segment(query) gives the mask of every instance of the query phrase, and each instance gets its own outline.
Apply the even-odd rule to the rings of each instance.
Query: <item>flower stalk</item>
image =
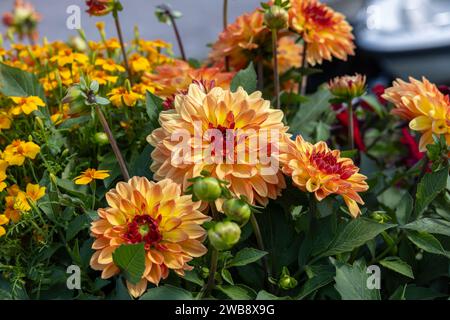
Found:
[[[348,104],[348,142],[350,150],[354,150],[355,148],[354,129],[354,118],[353,103],[352,99],[350,99],[347,104]]]
[[[272,32],[272,38],[273,60],[273,65],[274,79],[276,102],[276,108],[279,109],[281,108],[280,97],[280,79],[278,69],[278,51],[277,47],[278,39],[278,33],[277,29],[273,29]]]
[[[118,8],[113,9],[113,16],[118,35],[124,62],[128,77],[131,83],[133,83],[132,79],[132,75],[128,60],[128,58],[126,50],[120,21],[118,12]]]

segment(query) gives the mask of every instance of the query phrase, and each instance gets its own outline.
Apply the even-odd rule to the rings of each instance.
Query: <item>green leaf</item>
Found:
[[[389,300],[406,300],[405,294],[406,292],[407,284],[406,284],[398,287],[395,291],[389,298]]]
[[[431,233],[432,234],[438,234],[448,236],[450,236],[450,222],[442,219],[427,218],[423,218],[403,226],[404,229],[415,230],[415,231]]]
[[[217,289],[225,294],[225,295],[234,300],[251,300],[255,299],[256,295],[256,292],[252,289],[246,286],[242,285],[237,285],[233,286],[229,285],[220,285],[222,286],[217,286]]]
[[[351,221],[345,226],[341,232],[337,234],[337,235],[325,252],[321,254],[322,257],[329,256],[352,251],[354,249],[361,246],[378,235],[382,232],[396,226],[393,224],[382,224],[366,218],[359,218]]]
[[[438,292],[431,288],[421,287],[419,287],[414,284],[413,285],[409,285],[405,290],[405,296],[406,300],[432,300],[437,298],[446,297],[448,298],[448,294],[445,294]]]
[[[430,234],[425,232],[420,232],[412,231],[407,233],[408,239],[421,249],[427,252],[434,254],[441,255],[445,256],[450,259],[450,253],[445,250],[440,242],[434,236]]]
[[[290,123],[290,132],[295,133],[301,134],[306,137],[310,136],[316,128],[316,122],[321,119],[322,114],[327,111],[331,112],[329,101],[332,97],[332,95],[328,89],[323,87],[311,96],[308,96],[308,100],[302,104],[300,108],[295,115]]]
[[[148,91],[146,93],[146,111],[153,128],[151,129],[155,129],[159,126],[158,122],[159,114],[163,109],[162,105],[164,100],[159,97]]]
[[[152,160],[151,155],[152,151],[154,150],[153,146],[149,145],[147,145],[143,151],[136,159],[130,169],[131,176],[135,176],[146,177],[151,180],[153,176],[153,174],[150,168]]]
[[[235,267],[244,266],[257,261],[264,257],[264,256],[268,254],[267,252],[259,250],[252,248],[245,248],[241,250],[235,255],[235,256],[227,265],[227,267]]]
[[[401,225],[407,224],[409,220],[413,209],[413,199],[407,191],[403,196],[396,208],[395,215],[396,213],[397,222]]]
[[[264,290],[260,290],[257,295],[256,300],[266,301],[277,300],[288,300],[291,298],[289,297],[279,297],[272,294]]]
[[[416,216],[420,215],[436,197],[437,195],[445,189],[447,185],[447,181],[449,174],[449,169],[450,168],[446,167],[436,172],[426,174],[420,182],[418,186],[416,198],[416,205],[415,212]]]
[[[183,278],[187,281],[194,283],[200,286],[203,286],[204,284],[204,280],[200,278],[200,277],[198,274],[195,270],[190,270],[192,271],[185,271],[185,274]]]
[[[133,284],[136,284],[140,281],[145,270],[145,254],[144,243],[140,243],[138,244],[122,245],[116,249],[113,253],[113,260],[116,265],[120,268],[125,275],[126,279]]]
[[[45,102],[45,95],[42,87],[37,78],[34,74],[9,66],[3,63],[0,63],[0,93],[8,97],[13,96],[27,97],[28,96],[36,96],[40,97]]]
[[[411,266],[402,260],[398,257],[388,257],[380,261],[380,264],[385,267],[412,279],[414,279],[413,271],[412,270]]]
[[[371,106],[380,118],[383,118],[386,113],[385,107],[382,105],[374,95],[366,95],[360,98],[362,99],[360,100],[364,101]]]
[[[253,63],[251,62],[246,69],[239,71],[236,75],[232,80],[230,87],[231,91],[234,92],[240,87],[241,87],[249,94],[250,94],[256,91],[257,87],[257,75],[254,68]]]
[[[221,274],[222,278],[227,282],[232,285],[234,285],[234,283],[231,273],[226,269],[222,269]]]
[[[335,287],[343,300],[381,300],[379,289],[369,289],[367,285],[367,281],[369,277],[368,272],[367,274],[365,264],[361,261],[357,261],[351,266],[337,262],[335,263],[336,271],[335,281],[336,281]]]
[[[79,215],[81,216],[77,216],[74,220],[72,220],[67,229],[66,234],[66,240],[67,242],[72,240],[81,230],[86,229],[89,227],[89,217],[86,215]]]
[[[78,117],[74,118],[71,118],[66,120],[60,125],[59,126],[60,129],[71,129],[75,127],[75,126],[82,125],[90,121],[91,120],[91,116],[90,115],[87,115]]]
[[[335,271],[333,267],[329,268],[329,266],[325,266],[324,268],[318,268],[319,272],[318,272],[308,279],[302,287],[300,293],[296,297],[296,299],[301,300],[305,298],[319,289],[327,285],[332,282],[335,275]]]
[[[193,297],[191,293],[181,288],[169,285],[162,286],[150,289],[139,299],[142,300],[193,300]]]

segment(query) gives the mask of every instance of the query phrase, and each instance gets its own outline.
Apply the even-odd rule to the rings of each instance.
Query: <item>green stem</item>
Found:
[[[250,218],[250,219],[252,226],[257,242],[258,247],[260,251],[265,251],[265,248],[262,235],[260,229],[258,222],[253,212]],[[264,269],[266,277],[264,278],[268,279],[272,277],[272,271],[267,257],[266,255],[263,259],[263,261]],[[273,290],[272,286],[269,281],[269,283],[271,288],[271,290]]]
[[[118,146],[113,134],[103,113],[98,105],[95,106],[96,112],[106,134],[107,134],[109,141],[114,153],[117,160],[119,164],[122,175],[125,180],[126,181],[130,180],[130,176],[124,159]]]
[[[278,32],[275,28],[272,31],[272,40],[273,60],[273,67],[275,86],[276,104],[276,108],[279,109],[281,108],[280,101],[280,80],[278,70],[278,52],[277,48],[278,36]]]
[[[120,44],[123,57],[126,70],[131,84],[133,84],[131,70],[129,66],[128,59],[125,47],[125,44],[122,32],[122,30],[121,26],[117,9],[113,11],[113,15],[117,31]]]
[[[217,271],[218,259],[219,253],[217,249],[216,249],[211,245],[210,244],[210,248],[211,256],[209,274],[208,279],[206,285],[202,291],[200,295],[202,299],[203,298],[209,296],[215,285],[215,275]],[[211,202],[210,205],[211,215],[214,221],[218,221],[219,220],[219,216],[217,208],[214,202]]]
[[[166,13],[169,18],[171,23],[173,27],[174,32],[178,43],[182,60],[187,61],[187,57],[185,53],[184,47],[181,36],[178,29],[175,19],[169,7],[166,7]]]
[[[91,185],[92,191],[92,203],[91,210],[95,210],[96,196],[96,184],[95,180],[94,180]]]
[[[224,0],[223,5],[223,28],[224,32],[227,28],[228,26],[228,0]],[[230,71],[229,58],[229,56],[226,56],[225,59],[225,69],[228,73]]]

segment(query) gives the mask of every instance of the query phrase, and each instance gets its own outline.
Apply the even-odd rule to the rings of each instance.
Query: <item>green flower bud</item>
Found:
[[[278,30],[283,29],[287,27],[288,18],[289,18],[287,10],[279,6],[275,5],[272,5],[266,12],[264,16],[265,25],[270,29],[274,30]]]
[[[289,276],[285,276],[280,279],[279,284],[278,284],[281,289],[287,290],[294,289],[298,284],[297,280],[294,278]]]
[[[94,139],[97,144],[101,146],[109,144],[109,139],[106,133],[102,132],[98,132],[94,135]]]
[[[88,107],[86,104],[84,96],[83,98],[83,93],[81,89],[78,85],[76,85],[69,88],[66,95],[62,101],[64,103],[65,103],[69,104],[70,110],[70,114],[76,114],[84,112]]]
[[[226,221],[218,223],[208,231],[208,235],[210,243],[214,246],[217,250],[222,251],[231,249],[239,240],[241,235],[241,230],[239,226],[235,223],[230,221]]]
[[[208,202],[212,202],[218,199],[222,195],[222,190],[219,182],[216,178],[208,177],[206,178],[201,178],[194,182],[193,189],[194,194],[199,200]]]
[[[246,202],[240,199],[227,199],[224,203],[222,208],[226,216],[237,223],[241,226],[245,225],[249,220],[252,213],[251,208]]]

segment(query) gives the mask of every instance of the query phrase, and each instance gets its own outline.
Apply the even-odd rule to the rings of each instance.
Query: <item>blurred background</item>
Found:
[[[388,82],[394,77],[405,78],[410,75],[416,77],[427,76],[431,81],[441,84],[450,84],[450,0],[322,0],[344,14],[354,26],[358,48],[357,55],[347,63],[339,62],[332,62],[331,73],[315,76],[311,86],[332,76],[356,71],[367,74],[374,82]],[[183,13],[183,17],[177,21],[189,56],[200,59],[206,57],[208,50],[207,44],[213,42],[221,31],[222,19],[222,0],[122,0],[125,9],[121,16],[126,39],[133,37],[133,26],[138,23],[142,37],[149,39],[161,39],[175,44],[175,39],[171,28],[158,22],[154,14],[155,5],[166,3]],[[101,20],[107,21],[107,31],[110,36],[115,36],[115,29],[110,17],[103,18],[89,17],[85,12],[84,0],[29,0],[43,16],[39,29],[41,35],[47,36],[49,40],[66,39],[71,35],[76,35],[76,31],[67,29],[66,24],[68,5],[79,5],[82,9],[82,25],[90,39],[100,39],[94,23]],[[261,0],[229,0],[229,18],[230,22],[243,13],[254,10],[259,4]],[[11,10],[14,0],[0,0],[0,14]],[[3,25],[0,29],[4,33]],[[174,44],[175,54],[177,49]]]

